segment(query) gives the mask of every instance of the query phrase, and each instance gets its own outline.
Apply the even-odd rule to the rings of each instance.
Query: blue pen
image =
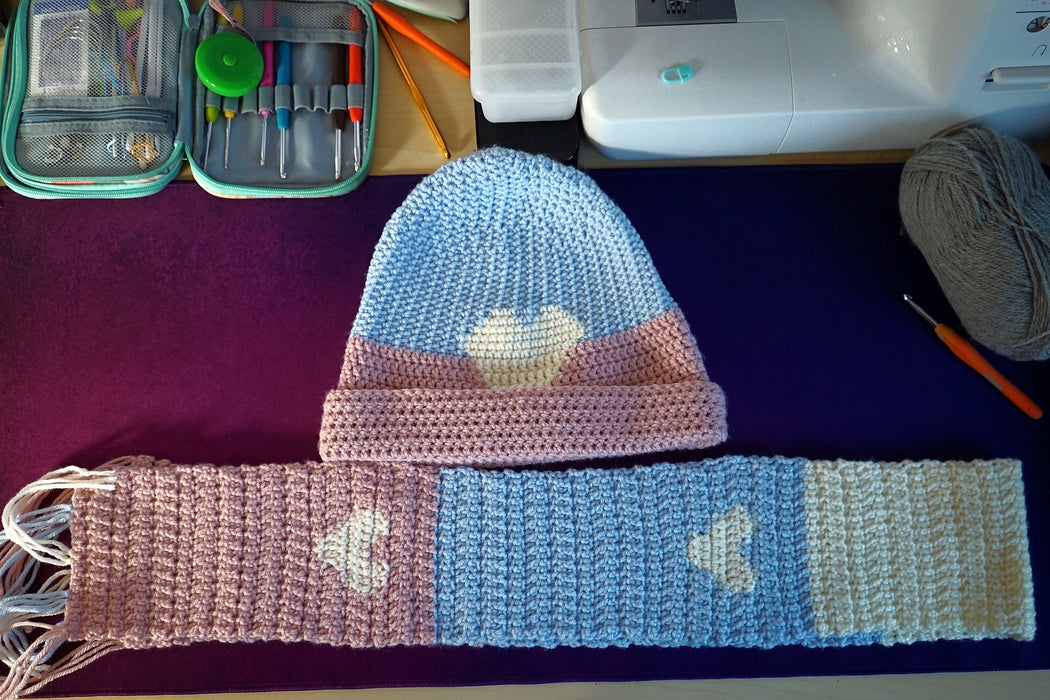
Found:
[[[280,135],[279,167],[281,179],[285,179],[287,175],[286,168],[287,134],[290,127],[291,110],[287,107],[278,105],[276,109],[276,120]],[[291,43],[287,41],[278,41],[277,46],[277,57],[276,80],[277,85],[291,85]],[[286,17],[281,17],[280,27],[290,27],[290,20]]]

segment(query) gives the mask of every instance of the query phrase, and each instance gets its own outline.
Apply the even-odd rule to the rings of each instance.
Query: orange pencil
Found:
[[[904,294],[904,300],[934,327],[936,335],[950,348],[953,353],[981,375],[1021,410],[1033,419],[1040,419],[1044,412],[1037,404],[1000,373],[967,341],[946,325],[936,321],[912,299],[910,295]]]
[[[451,67],[465,77],[470,77],[470,67],[457,57],[422,33],[398,13],[377,1],[373,0],[371,4],[374,12],[381,19],[392,29],[417,43]]]

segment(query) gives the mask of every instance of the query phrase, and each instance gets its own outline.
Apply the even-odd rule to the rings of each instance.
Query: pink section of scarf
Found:
[[[153,647],[204,641],[246,642],[263,640],[308,641],[337,645],[372,646],[433,643],[433,548],[437,485],[437,470],[407,465],[310,463],[232,467],[175,464],[139,456],[118,467],[118,484],[114,491],[80,491],[75,498],[73,578],[67,615],[71,638],[95,641],[118,640],[126,647]],[[367,551],[371,561],[385,564],[389,570],[381,587],[367,595],[348,586],[343,575],[316,552],[320,539],[337,531],[357,512],[380,513],[389,526]]]

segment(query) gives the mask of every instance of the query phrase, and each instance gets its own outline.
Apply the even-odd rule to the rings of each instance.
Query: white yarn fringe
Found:
[[[3,531],[0,535],[0,661],[10,670],[0,683],[0,700],[7,700],[31,693],[51,681],[76,670],[116,647],[116,644],[81,644],[57,661],[48,663],[68,638],[64,620],[48,622],[63,616],[68,601],[70,577],[71,548],[59,539],[68,528],[73,509],[71,502],[73,489],[113,490],[116,483],[116,472],[109,470],[91,471],[76,467],[67,467],[49,473],[21,490],[5,507],[1,516]],[[40,571],[44,565],[58,568],[40,581],[44,574]]]
[[[40,562],[57,566],[68,566],[70,562],[69,548],[53,536],[41,537],[29,534],[20,521],[19,514],[26,514],[35,507],[50,493],[72,489],[96,489],[111,490],[115,487],[116,477],[113,471],[95,472],[71,466],[49,473],[21,490],[5,507],[2,514],[2,523],[6,539],[16,544]],[[60,494],[56,501],[60,500],[64,494]],[[69,509],[68,495],[65,500]]]

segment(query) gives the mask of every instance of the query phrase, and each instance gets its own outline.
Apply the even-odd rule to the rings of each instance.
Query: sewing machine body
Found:
[[[578,0],[582,81],[580,112],[585,133],[599,151],[613,158],[691,157],[913,148],[943,127],[966,120],[977,120],[1030,141],[1050,134],[1050,4],[1044,0],[745,0],[722,3],[734,17],[683,24],[645,24],[641,14],[666,3],[629,0]],[[679,2],[677,6],[701,6],[705,3]]]

